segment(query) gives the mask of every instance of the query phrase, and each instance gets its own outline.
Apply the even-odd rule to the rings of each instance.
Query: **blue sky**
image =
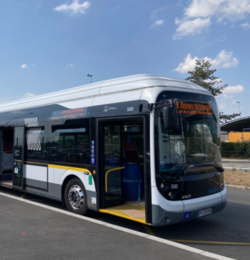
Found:
[[[105,0],[73,0],[10,0],[1,2],[0,9],[0,85],[1,91],[0,102],[3,102],[32,95],[38,95],[89,83],[88,73],[93,74],[93,82],[141,73],[161,75],[185,79],[188,75],[186,71],[193,70],[196,58],[206,58],[217,70],[216,75],[230,86],[217,99],[220,111],[231,113],[239,111],[239,105],[235,101],[241,101],[242,116],[250,116],[250,89],[249,85],[250,71],[249,67],[250,49],[250,0],[192,0],[188,1],[180,0]]]

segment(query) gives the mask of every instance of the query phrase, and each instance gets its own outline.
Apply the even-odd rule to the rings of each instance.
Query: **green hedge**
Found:
[[[221,149],[222,157],[227,158],[250,158],[250,141],[246,141],[242,142],[233,143],[229,142],[222,142],[221,145]]]

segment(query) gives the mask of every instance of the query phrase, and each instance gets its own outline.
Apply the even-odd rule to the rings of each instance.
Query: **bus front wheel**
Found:
[[[69,211],[78,214],[82,215],[86,215],[88,210],[87,205],[87,194],[85,188],[83,184],[79,179],[75,178],[72,179],[67,182],[64,192],[64,199],[66,207]]]

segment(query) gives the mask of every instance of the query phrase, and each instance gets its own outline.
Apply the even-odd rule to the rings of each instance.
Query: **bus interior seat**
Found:
[[[9,143],[4,143],[3,146],[3,152],[8,153],[12,153],[12,145],[13,147],[12,143],[8,142]]]
[[[136,148],[136,144],[134,143],[124,143],[124,155],[125,159],[129,162],[138,163],[140,162],[140,158],[138,152]]]

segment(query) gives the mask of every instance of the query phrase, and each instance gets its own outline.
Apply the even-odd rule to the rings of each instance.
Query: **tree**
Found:
[[[213,75],[216,71],[216,69],[210,69],[211,65],[210,61],[206,61],[203,59],[200,60],[196,60],[196,65],[193,71],[191,71],[187,72],[192,76],[187,77],[186,80],[188,80],[201,86],[205,88],[211,92],[213,96],[217,96],[221,94],[222,94],[223,89],[227,87],[228,86],[227,84],[221,85],[222,84],[222,80],[218,77],[213,76]],[[241,115],[241,113],[235,113],[227,115],[220,111],[219,115],[221,122],[225,123],[230,120],[231,120],[236,117]]]

